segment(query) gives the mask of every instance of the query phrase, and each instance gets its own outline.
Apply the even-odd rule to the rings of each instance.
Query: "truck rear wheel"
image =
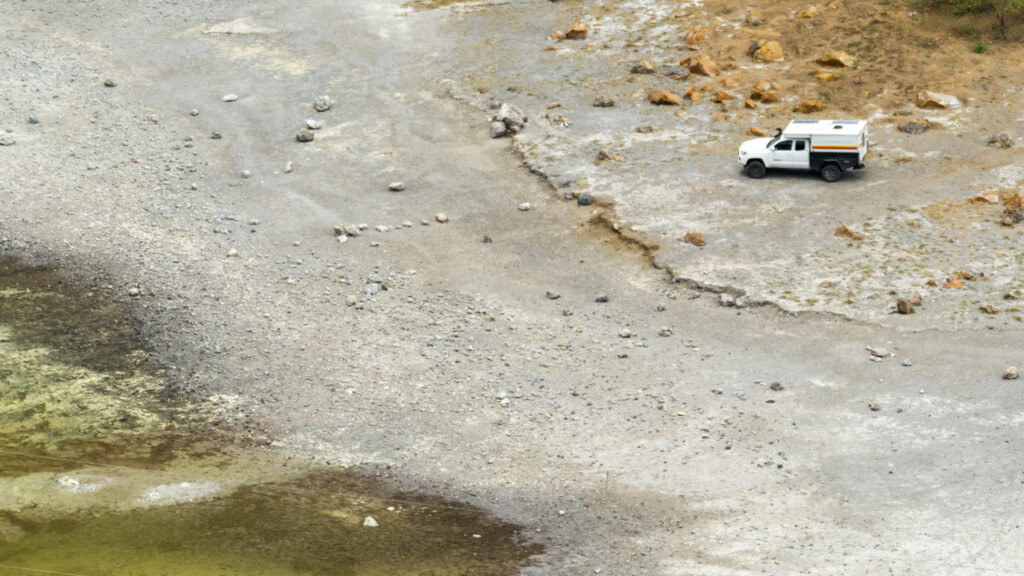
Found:
[[[764,177],[766,173],[766,168],[762,162],[758,160],[751,160],[746,166],[746,173],[749,178],[759,179]]]
[[[839,180],[842,175],[842,171],[838,165],[834,164],[827,164],[822,167],[820,172],[823,179],[827,182],[834,182]]]

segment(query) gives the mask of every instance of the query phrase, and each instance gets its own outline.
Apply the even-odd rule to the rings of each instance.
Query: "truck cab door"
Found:
[[[792,165],[788,167],[795,168],[800,168],[805,169],[810,167],[810,148],[808,140],[793,140],[793,150],[791,156]]]
[[[770,153],[770,167],[787,168],[793,167],[793,162],[792,158],[793,152],[793,140],[783,140],[774,144]]]

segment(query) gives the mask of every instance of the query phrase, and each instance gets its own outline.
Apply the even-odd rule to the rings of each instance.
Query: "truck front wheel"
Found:
[[[822,167],[820,172],[823,179],[827,182],[834,182],[839,180],[842,176],[842,172],[839,166],[835,164],[827,164]]]
[[[766,173],[766,168],[762,161],[756,160],[751,160],[746,166],[746,173],[749,178],[759,179],[764,177]]]

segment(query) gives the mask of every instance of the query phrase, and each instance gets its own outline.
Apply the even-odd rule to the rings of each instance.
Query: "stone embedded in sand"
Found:
[[[690,231],[686,233],[683,238],[683,242],[684,241],[698,247],[705,246],[706,242],[702,234],[695,232]]]
[[[926,120],[915,120],[898,126],[898,130],[910,134],[919,134],[925,132],[929,127],[929,122]]]
[[[760,80],[755,86],[755,90],[759,92],[763,92],[771,90],[772,86],[770,82],[766,80]]]
[[[757,105],[755,101],[751,99],[748,99],[744,100],[744,106],[749,109],[756,109]]]
[[[303,143],[310,142],[314,140],[314,133],[307,129],[300,129],[296,135],[296,140]]]
[[[682,60],[679,65],[686,67],[691,73],[700,74],[706,76],[714,76],[718,74],[719,69],[716,63],[709,57],[701,55],[697,55]]]
[[[582,40],[586,38],[588,34],[588,27],[581,23],[576,23],[565,35],[565,39],[572,40]]]
[[[1000,201],[998,194],[993,193],[989,193],[976,196],[971,198],[970,201],[975,203],[979,203],[998,204]]]
[[[819,101],[812,101],[808,100],[800,103],[793,109],[799,113],[807,114],[820,111],[823,109],[823,103]]]
[[[698,28],[688,32],[683,39],[688,43],[700,43],[713,37],[713,31],[708,28]]]
[[[948,289],[956,289],[958,290],[963,288],[963,282],[958,276],[954,276],[949,278],[947,282],[941,288]]]
[[[760,10],[749,10],[746,15],[745,19],[745,23],[750,26],[754,26],[754,27],[762,25],[764,22],[764,17]]]
[[[784,59],[784,52],[780,43],[776,41],[769,41],[763,43],[754,51],[752,55],[755,60],[762,61],[772,61]]]
[[[776,92],[772,91],[765,91],[760,94],[761,95],[760,99],[762,103],[773,103],[779,101],[779,97]]]
[[[916,95],[915,102],[918,107],[928,109],[947,109],[960,107],[960,102],[956,97],[949,95],[937,93],[926,90],[922,90]]]
[[[664,90],[654,90],[648,94],[648,101],[653,104],[660,105],[682,105],[683,99],[679,94]]]
[[[655,64],[651,62],[646,60],[642,60],[637,64],[632,67],[631,72],[635,74],[653,74],[656,70]]]
[[[1,129],[0,130],[0,146],[11,146],[15,144],[15,140],[12,134]]]
[[[1019,223],[1024,220],[1024,209],[1018,208],[1011,208],[1009,207],[1004,210],[1000,223],[1002,226],[1012,226]]]
[[[693,85],[683,94],[684,98],[688,98],[692,102],[698,102],[701,98],[701,94]]]
[[[398,181],[388,184],[388,190],[393,192],[397,192],[405,190],[405,186],[404,182]]]
[[[841,225],[835,230],[833,235],[836,237],[845,237],[854,240],[863,240],[864,236],[850,228],[846,225]]]
[[[896,308],[898,313],[903,315],[910,314],[914,313],[913,306],[910,300],[906,299],[899,299],[896,303]]]
[[[837,78],[836,74],[818,69],[815,75],[816,80],[823,83],[835,81]]]
[[[748,130],[748,134],[760,137],[767,137],[770,135],[769,131],[759,127],[754,126],[756,127],[752,127]]]
[[[818,63],[823,65],[837,67],[848,67],[853,65],[853,59],[849,54],[842,50],[829,53],[822,56],[817,59]]]
[[[987,144],[997,146],[1000,148],[1005,149],[1012,147],[1013,143],[1012,139],[1005,133],[1000,133],[1000,134],[991,136],[987,141]]]
[[[1005,207],[1015,209],[1019,209],[1024,208],[1024,194],[1019,192],[1007,197],[1003,201]]]
[[[604,108],[611,107],[615,107],[615,100],[608,96],[596,96],[591,106]]]
[[[797,19],[809,19],[813,18],[818,15],[818,11],[815,6],[811,6],[797,13]]]
[[[730,94],[722,90],[718,90],[716,94],[713,99],[714,102],[721,103],[732,99],[735,97]]]
[[[921,305],[923,301],[922,295],[920,293],[916,293],[909,299],[912,306],[916,307]]]

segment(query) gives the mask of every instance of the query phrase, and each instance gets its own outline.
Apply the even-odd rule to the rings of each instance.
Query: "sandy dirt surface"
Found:
[[[636,20],[656,31],[666,66],[688,53],[679,30],[713,23],[742,45],[742,14],[670,2],[483,2],[418,11],[387,2],[173,2],[141,7],[105,0],[85,8],[42,0],[0,6],[0,125],[15,142],[0,148],[0,245],[5,253],[58,267],[132,310],[152,351],[176,384],[198,398],[224,394],[238,399],[214,426],[236,430],[253,444],[331,464],[365,466],[398,487],[469,501],[528,528],[547,549],[526,574],[1016,574],[1024,571],[1017,501],[1024,495],[1021,384],[1000,374],[1024,361],[1019,321],[1002,295],[1020,287],[1020,230],[991,223],[1000,207],[959,203],[974,195],[1017,186],[1019,147],[1001,151],[983,143],[992,132],[1019,126],[1019,70],[1007,69],[1000,96],[953,112],[912,113],[947,125],[912,138],[893,129],[893,97],[852,113],[871,115],[876,154],[868,168],[828,187],[814,177],[791,174],[747,181],[732,158],[749,125],[788,120],[790,112],[654,108],[633,92],[653,88],[654,76],[632,81],[629,71],[644,37]],[[517,101],[532,119],[512,144],[488,136],[489,102]],[[590,40],[542,52],[550,33],[581,20],[592,27]],[[922,292],[924,308],[908,318],[887,314],[896,297]],[[614,212],[562,199],[575,189],[615,199]],[[966,270],[975,274],[955,296],[924,284]],[[308,118],[323,125],[308,144],[294,139]],[[860,243],[831,236],[841,223],[865,233]],[[699,231],[709,240],[703,250],[674,239]],[[747,307],[721,306],[721,289],[742,297]],[[622,158],[596,166],[593,158],[604,148]],[[333,228],[365,229],[341,243]],[[316,113],[314,98],[327,94],[334,105]],[[602,94],[615,97],[612,109],[590,105]],[[563,114],[573,126],[561,127],[543,115]],[[776,80],[802,99],[797,80]],[[945,225],[943,214],[974,217]]]

